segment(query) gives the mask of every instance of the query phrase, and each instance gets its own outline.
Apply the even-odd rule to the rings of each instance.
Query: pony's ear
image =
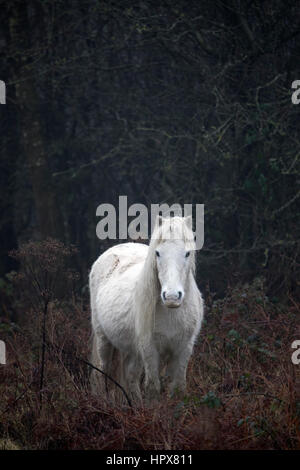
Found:
[[[156,220],[156,224],[154,225],[160,226],[162,225],[163,217],[161,215],[157,215]]]

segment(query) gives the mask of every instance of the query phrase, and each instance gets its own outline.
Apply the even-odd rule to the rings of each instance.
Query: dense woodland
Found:
[[[1,277],[12,268],[7,252],[26,239],[50,236],[75,245],[79,248],[78,266],[84,280],[91,263],[103,248],[95,235],[96,207],[104,201],[117,205],[119,195],[128,195],[128,203],[205,203],[205,245],[199,257],[199,279],[202,285],[209,280],[216,289],[225,289],[233,271],[249,279],[261,274],[266,277],[270,288],[285,292],[294,288],[299,250],[299,221],[297,211],[299,200],[299,106],[291,104],[292,82],[300,77],[300,52],[299,9],[293,1],[249,2],[244,1],[210,2],[163,1],[159,2],[63,1],[11,1],[1,4],[0,74],[7,86],[7,106],[1,106]]]
[[[16,334],[14,322],[33,322],[32,311],[43,311],[43,300],[38,308],[30,302],[39,292],[28,297],[33,278],[26,279],[25,289],[16,286],[16,276],[28,260],[28,253],[40,259],[40,270],[46,269],[45,252],[51,252],[63,279],[50,300],[64,298],[64,312],[73,312],[74,320],[66,328],[81,330],[79,348],[88,341],[89,329],[87,284],[90,265],[113,242],[99,240],[96,235],[96,208],[102,203],[118,204],[119,195],[128,195],[128,203],[205,204],[205,243],[197,258],[197,280],[207,306],[207,324],[198,358],[193,364],[196,379],[190,386],[194,392],[199,385],[211,408],[218,408],[219,393],[240,393],[241,382],[247,391],[260,389],[286,403],[269,422],[270,431],[255,419],[252,428],[263,430],[248,447],[247,437],[239,443],[239,433],[230,440],[233,422],[240,422],[238,432],[248,436],[245,413],[235,417],[240,407],[234,401],[225,409],[220,430],[211,430],[217,441],[203,442],[204,431],[192,439],[193,431],[180,431],[168,445],[178,449],[183,441],[185,448],[220,448],[220,442],[226,442],[227,448],[294,448],[296,444],[296,391],[288,404],[285,397],[291,397],[291,374],[276,385],[271,370],[290,371],[290,345],[299,322],[297,291],[299,287],[299,225],[300,105],[292,103],[292,83],[300,78],[300,10],[297,2],[289,0],[146,1],[74,0],[10,0],[0,2],[0,79],[6,83],[6,105],[0,105],[0,284],[2,331],[10,338]],[[33,433],[28,408],[34,415],[44,381],[49,383],[44,402],[55,400],[47,395],[58,367],[55,362],[44,371],[44,357],[36,353],[37,363],[42,363],[42,377],[28,358],[21,375],[25,388],[38,383],[18,416],[13,415],[0,425],[0,435],[12,437],[21,446],[32,448],[151,448],[151,436],[141,443],[140,428],[148,413],[131,416],[130,422],[137,435],[122,441],[129,418],[111,415],[104,431],[111,439],[109,446],[98,429],[92,441],[79,437],[75,441],[56,423],[46,436],[41,434],[48,418],[39,413]],[[244,333],[229,325],[229,338],[219,323],[221,317],[233,322],[236,314],[257,320],[262,327],[249,342],[243,365],[233,366],[236,348],[243,348],[253,332]],[[243,372],[243,366],[259,369],[252,355],[260,348],[271,354],[272,340],[284,343],[287,363],[270,367],[264,361],[258,379]],[[70,428],[90,413],[84,393],[76,388],[77,411],[63,418]],[[14,337],[11,349],[25,355],[42,339],[37,328],[28,333],[36,339],[27,343]],[[224,364],[204,362],[214,348],[223,357],[222,348],[228,339],[232,347]],[[195,402],[179,410],[178,430],[188,418],[192,430]],[[71,278],[69,291],[63,277],[63,259],[72,253],[70,267],[79,274]],[[61,303],[47,332],[48,340],[57,341],[54,324],[64,321]],[[263,335],[262,319],[276,321],[260,345],[258,338]],[[160,428],[159,411],[153,418],[153,436]],[[248,413],[255,415],[258,400],[255,396]],[[177,428],[166,418],[166,434]],[[10,404],[19,394],[9,387]],[[15,373],[6,368],[10,385]],[[202,359],[204,367],[199,377],[198,364]],[[269,409],[267,403],[259,403],[260,410]],[[73,364],[64,368],[69,373],[75,370]],[[20,427],[21,413],[28,416]],[[163,448],[165,436],[155,448]],[[247,294],[247,301],[238,300]],[[284,308],[291,309],[284,317]],[[285,339],[277,337],[280,330]]]

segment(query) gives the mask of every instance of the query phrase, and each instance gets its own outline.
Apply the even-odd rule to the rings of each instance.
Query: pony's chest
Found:
[[[154,339],[157,347],[160,352],[176,349],[180,343],[184,340],[186,335],[186,331],[183,319],[179,311],[169,310],[164,309],[166,308],[161,308],[156,312],[155,322]]]

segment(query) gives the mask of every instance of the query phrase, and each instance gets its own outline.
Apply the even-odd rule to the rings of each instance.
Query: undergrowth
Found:
[[[159,403],[147,407],[111,406],[104,396],[93,396],[89,389],[89,366],[79,360],[90,356],[90,315],[87,303],[74,294],[70,294],[75,276],[66,268],[67,278],[56,283],[58,274],[54,268],[60,258],[59,269],[61,273],[72,253],[49,239],[46,244],[35,244],[35,251],[28,245],[14,255],[21,261],[20,272],[15,277],[15,308],[18,312],[17,321],[12,322],[7,313],[0,323],[0,338],[5,341],[7,349],[7,364],[0,367],[0,449],[100,449],[117,450],[268,449],[300,449],[299,421],[300,415],[300,366],[292,363],[292,341],[300,339],[299,318],[299,305],[291,298],[284,304],[266,297],[262,278],[258,278],[251,284],[228,289],[226,298],[216,301],[209,291],[205,294],[206,308],[205,319],[188,368],[188,385],[185,397],[171,399],[165,395]],[[42,251],[48,262],[36,255]],[[45,297],[48,301],[45,315]]]

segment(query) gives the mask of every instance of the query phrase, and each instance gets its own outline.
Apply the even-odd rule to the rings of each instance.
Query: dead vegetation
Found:
[[[78,358],[88,358],[90,345],[89,310],[86,302],[75,296],[68,301],[53,286],[44,324],[44,312],[39,301],[40,291],[36,290],[31,299],[20,288],[14,306],[18,311],[18,321],[14,323],[8,318],[1,320],[0,334],[7,347],[7,365],[0,365],[0,449],[88,449],[129,450],[139,449],[156,450],[213,449],[300,449],[299,423],[300,411],[300,365],[292,365],[292,341],[300,338],[299,319],[299,305],[291,298],[284,304],[268,298],[265,294],[263,280],[259,278],[250,284],[229,288],[226,298],[216,301],[208,290],[205,295],[207,308],[203,327],[188,370],[188,391],[183,399],[171,399],[166,396],[159,404],[142,408],[110,406],[105,397],[93,397],[89,390],[89,367]],[[28,283],[32,270],[24,270],[28,247],[21,256],[23,263],[20,273],[26,273]],[[45,273],[45,265],[41,265],[35,273],[40,280]],[[46,244],[35,249],[47,249]],[[43,337],[46,345],[43,355]],[[45,323],[45,336],[42,330]]]

